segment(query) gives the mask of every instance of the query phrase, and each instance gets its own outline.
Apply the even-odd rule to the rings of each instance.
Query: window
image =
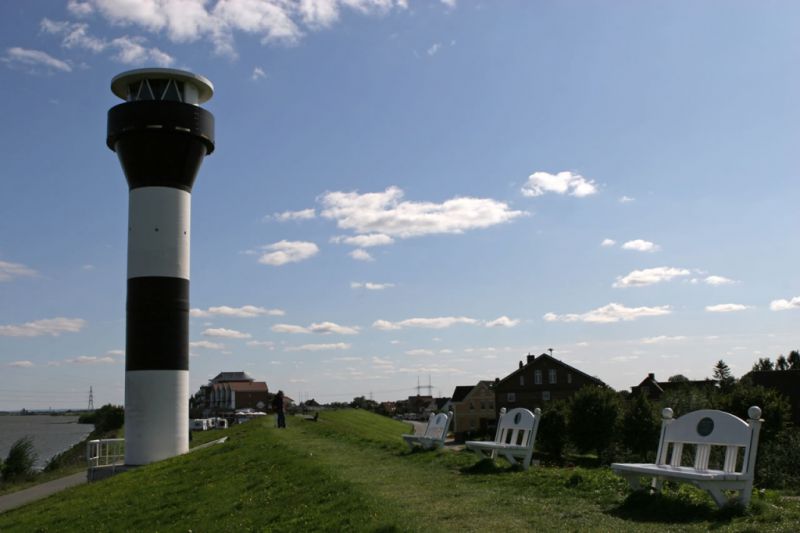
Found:
[[[550,392],[548,391],[543,391],[542,394],[542,400],[545,401],[549,401],[550,399]]]
[[[567,383],[570,384],[572,383],[572,375],[573,374],[569,373],[567,375]]]
[[[535,370],[534,375],[534,382],[537,386],[542,384],[542,374],[541,370]]]
[[[556,369],[550,369],[548,372],[548,379],[550,384],[556,384],[557,382],[557,373]]]
[[[524,375],[520,375],[519,382],[520,386],[524,386],[525,382],[524,377]]]
[[[474,410],[474,405],[472,401],[470,401],[469,404],[469,409],[470,411]]]
[[[507,393],[507,401],[510,402],[514,402],[516,401],[516,397],[515,393],[511,392],[509,393]]]

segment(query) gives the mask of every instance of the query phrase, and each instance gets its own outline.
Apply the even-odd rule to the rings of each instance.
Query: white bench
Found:
[[[659,490],[664,480],[689,483],[707,491],[720,508],[729,500],[722,491],[739,491],[739,500],[742,505],[748,505],[751,496],[761,420],[761,408],[754,406],[748,410],[749,421],[745,421],[731,414],[716,410],[700,410],[691,412],[673,420],[673,411],[666,407],[662,412],[663,420],[659,445],[655,464],[627,463],[615,463],[611,465],[613,471],[628,480],[632,488],[639,489],[640,476],[652,477],[651,489]],[[721,469],[709,469],[709,460],[713,446],[725,447],[725,454]],[[687,443],[696,447],[692,466],[682,466],[683,448]],[[741,448],[744,452],[740,462],[739,455]]]
[[[482,459],[487,453],[492,460],[501,455],[513,465],[520,463],[525,471],[529,468],[532,458],[535,440],[541,418],[541,410],[537,408],[533,412],[523,408],[516,408],[506,412],[502,409],[494,441],[467,441],[465,445],[467,449],[474,450]]]
[[[412,450],[418,445],[424,449],[431,449],[443,446],[448,433],[450,423],[453,417],[453,412],[451,411],[446,414],[440,413],[435,415],[431,413],[426,429],[422,435],[414,435],[404,434],[402,437]]]

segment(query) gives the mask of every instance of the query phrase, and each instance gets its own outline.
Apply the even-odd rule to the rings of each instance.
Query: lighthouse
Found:
[[[106,145],[118,155],[129,188],[126,329],[125,408],[125,465],[142,465],[188,452],[189,347],[189,312],[191,190],[203,158],[214,151],[214,116],[199,106],[211,98],[214,88],[209,80],[196,74],[175,69],[150,68],[122,72],[111,81],[111,92],[126,101],[109,109]]]

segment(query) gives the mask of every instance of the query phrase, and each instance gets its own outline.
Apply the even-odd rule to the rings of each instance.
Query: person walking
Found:
[[[285,428],[286,426],[285,420],[284,397],[284,393],[280,389],[273,399],[272,406],[277,416],[277,428]]]

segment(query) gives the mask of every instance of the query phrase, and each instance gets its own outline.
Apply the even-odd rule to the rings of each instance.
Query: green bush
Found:
[[[617,432],[617,428],[621,402],[617,393],[608,387],[587,386],[582,388],[574,395],[570,404],[569,413],[568,432],[572,442],[581,453],[596,451],[599,457],[610,447]]]
[[[11,481],[31,477],[34,473],[34,466],[38,457],[34,449],[32,439],[26,436],[21,438],[14,442],[2,467],[2,476],[4,481]]]
[[[771,442],[767,442],[759,447],[757,461],[756,474],[760,486],[781,489],[796,489],[800,484],[800,429],[790,428],[779,433]]]
[[[124,408],[121,406],[115,406],[110,404],[106,404],[93,413],[93,422],[95,426],[94,434],[103,434],[123,427],[124,423]]]
[[[566,406],[561,402],[552,402],[543,413],[537,435],[537,444],[540,450],[557,459],[561,457],[565,446],[567,442],[567,417]]]
[[[638,459],[646,461],[650,455],[654,457],[658,445],[661,421],[654,407],[643,393],[638,393],[628,402],[622,421],[621,433],[624,447],[628,449]]]
[[[757,406],[761,408],[764,421],[761,430],[761,443],[771,442],[779,434],[783,432],[790,424],[790,406],[786,398],[777,391],[748,383],[747,380],[742,380],[733,387],[730,393],[721,395],[719,401],[719,409],[729,412],[745,420],[748,418],[748,409],[752,406]]]

